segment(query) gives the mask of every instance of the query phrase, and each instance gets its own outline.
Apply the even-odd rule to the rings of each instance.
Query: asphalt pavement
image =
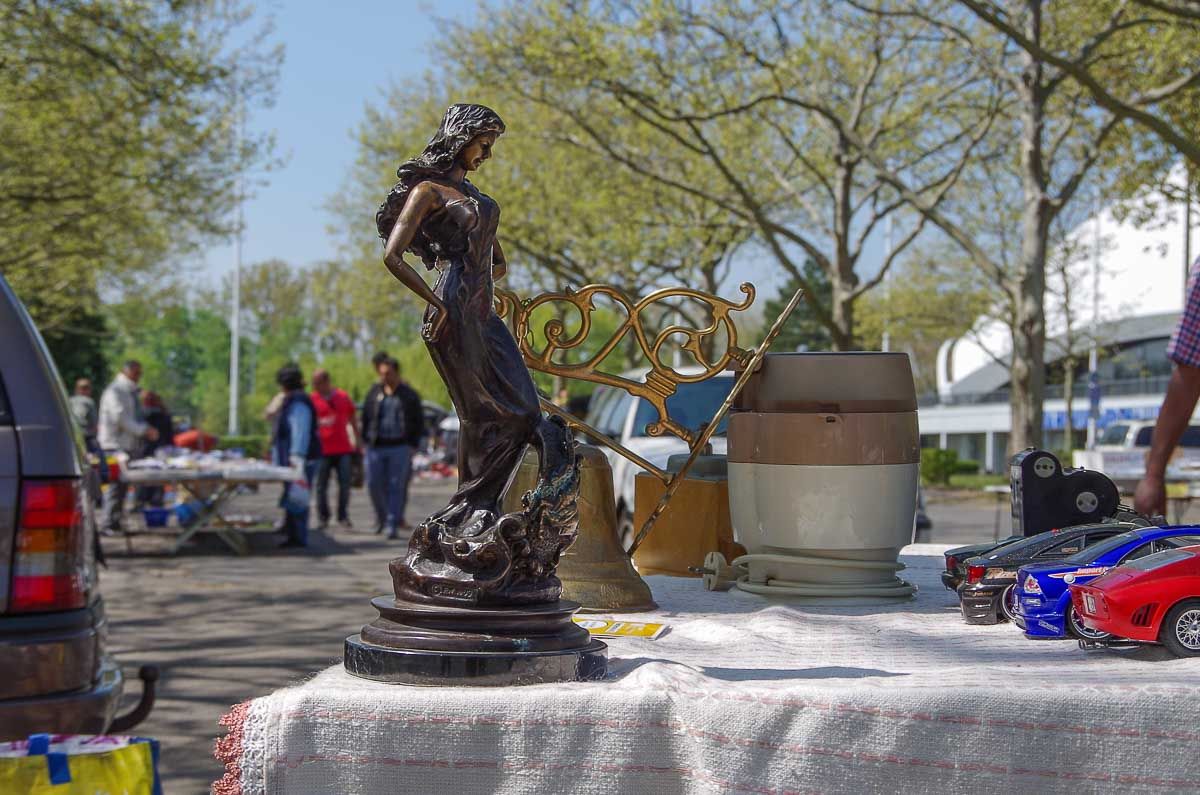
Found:
[[[282,536],[268,532],[250,533],[251,555],[239,558],[214,536],[204,535],[172,557],[170,536],[137,535],[131,539],[132,555],[122,537],[103,538],[109,568],[101,571],[101,588],[110,621],[109,647],[129,678],[126,699],[134,700],[140,688],[135,675],[139,665],[153,663],[161,668],[157,705],[136,733],[160,740],[165,793],[204,793],[223,771],[212,755],[213,740],[224,732],[217,720],[233,705],[299,681],[341,659],[343,639],[377,616],[369,599],[392,591],[387,563],[407,549],[407,536],[395,541],[373,533],[374,519],[364,490],[354,490],[350,503],[355,530],[312,531],[308,549],[279,549]],[[454,481],[413,481],[407,519],[414,522],[443,506],[453,490]],[[238,499],[231,510],[274,517],[278,491],[274,488]]]

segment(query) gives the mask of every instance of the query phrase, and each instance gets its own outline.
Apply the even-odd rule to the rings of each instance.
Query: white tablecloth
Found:
[[[917,600],[892,604],[838,605],[772,601],[746,593],[706,593],[698,580],[648,577],[661,611],[627,618],[667,622],[672,630],[657,641],[613,640],[609,676],[604,682],[508,688],[419,688],[372,683],[350,677],[337,664],[302,684],[238,706],[225,719],[231,730],[217,750],[230,770],[217,791],[245,793],[384,793],[755,792],[1035,792],[1200,790],[1200,660],[1169,660],[1161,653],[1081,652],[1073,641],[1027,641],[1013,625],[967,626],[958,613],[956,597],[938,583],[942,547],[918,544],[905,550],[906,577],[921,586]],[[331,655],[342,640],[331,630]]]

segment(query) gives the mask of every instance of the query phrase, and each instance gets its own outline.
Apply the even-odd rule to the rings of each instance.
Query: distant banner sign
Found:
[[[1159,412],[1159,406],[1141,406],[1137,407],[1111,407],[1097,413],[1097,424],[1098,428],[1104,428],[1111,424],[1123,421],[1146,420],[1156,419]],[[1066,411],[1046,411],[1044,415],[1043,430],[1063,430],[1066,426]],[[1081,428],[1086,426],[1090,415],[1090,409],[1077,409],[1072,412],[1073,427]]]

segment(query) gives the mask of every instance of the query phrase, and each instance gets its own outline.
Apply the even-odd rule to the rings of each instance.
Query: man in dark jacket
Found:
[[[275,465],[298,469],[303,473],[300,480],[287,484],[280,505],[285,510],[284,527],[288,537],[280,546],[287,547],[305,547],[307,542],[311,483],[321,456],[316,413],[310,398],[305,392],[302,372],[296,364],[288,363],[278,371],[276,379],[284,396],[274,424],[272,458]]]
[[[368,487],[377,518],[376,533],[382,533],[386,526],[390,539],[398,538],[399,530],[407,527],[405,512],[412,456],[423,434],[423,414],[419,395],[400,379],[399,364],[393,357],[377,359],[376,370],[380,380],[368,390],[362,409],[362,436],[366,450]]]
[[[144,440],[139,457],[152,458],[160,447],[169,447],[173,445],[174,429],[171,416],[160,396],[151,390],[142,394],[143,420],[157,431],[157,438]],[[164,499],[164,486],[140,486],[136,492],[135,501],[138,506],[150,505],[156,507],[162,507]]]

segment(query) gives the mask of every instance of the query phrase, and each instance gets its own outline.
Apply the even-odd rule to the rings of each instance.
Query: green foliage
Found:
[[[773,345],[773,351],[825,351],[833,349],[833,340],[828,327],[815,318],[813,314],[805,309],[806,304],[814,304],[818,306],[828,306],[832,296],[832,285],[826,272],[817,266],[816,262],[810,258],[805,261],[803,275],[808,285],[805,295],[805,302],[790,316]],[[778,317],[801,284],[799,280],[792,276],[782,287],[777,296],[765,302],[764,315],[769,320]]]
[[[981,490],[988,486],[1008,485],[1010,481],[1007,476],[999,474],[976,473],[978,474],[954,474],[949,477],[949,488],[976,491]]]
[[[169,296],[156,296],[150,302],[135,300],[111,308],[118,330],[110,360],[115,368],[126,359],[138,359],[143,365],[142,388],[159,393],[171,414],[189,419],[194,426],[213,434],[223,428],[227,417],[230,334],[223,316],[212,309],[190,307]]]
[[[921,452],[921,462],[920,466],[922,482],[928,485],[949,485],[951,476],[955,473],[958,460],[957,451],[934,448],[923,448]]]
[[[913,257],[895,272],[887,285],[869,294],[859,305],[858,318],[862,348],[870,350],[880,350],[884,331],[889,334],[889,350],[909,352],[918,393],[925,394],[936,390],[936,361],[939,348],[947,340],[962,337],[971,331],[980,318],[988,314],[994,306],[995,296],[978,271],[947,254],[944,246],[930,245],[916,249]]]
[[[266,158],[268,139],[248,136],[237,146],[234,133],[235,94],[253,102],[271,98],[280,54],[244,27],[247,11],[237,2],[166,2],[162,0],[71,0],[49,3],[0,0],[0,231],[0,271],[28,304],[43,332],[68,323],[76,312],[96,308],[99,296],[131,285],[140,293],[171,255],[181,255],[197,242],[228,232],[238,172]]]
[[[648,200],[631,203],[637,217],[665,206],[694,205],[705,214],[685,228],[691,237],[703,238],[707,223],[740,229],[791,279],[804,280],[806,258],[815,262],[832,288],[821,301],[815,288],[804,311],[827,329],[834,348],[853,349],[857,339],[855,304],[878,284],[871,240],[886,218],[899,214],[894,251],[900,253],[917,237],[924,222],[906,216],[889,183],[852,148],[843,128],[868,138],[881,156],[921,183],[915,192],[935,207],[961,172],[951,163],[970,154],[979,109],[990,107],[988,81],[977,76],[974,65],[958,56],[959,43],[910,17],[904,21],[872,14],[863,5],[815,1],[794,3],[658,0],[570,3],[533,0],[510,4],[453,32],[453,51],[472,55],[461,61],[479,83],[501,86],[537,107],[527,133],[546,141],[568,141],[581,165],[595,157],[599,171],[655,187]]]
[[[395,181],[396,166],[419,153],[437,126],[447,105],[463,95],[494,108],[508,121],[510,132],[498,141],[494,158],[470,178],[479,188],[496,198],[504,210],[499,235],[510,269],[501,286],[526,294],[596,282],[614,283],[636,296],[663,285],[683,283],[716,292],[728,267],[727,256],[747,238],[744,229],[701,198],[674,193],[652,180],[613,166],[612,159],[578,144],[562,114],[530,98],[521,86],[478,71],[473,60],[451,56],[459,44],[445,39],[436,44],[446,52],[445,64],[452,74],[437,83],[454,87],[454,93],[430,94],[428,86],[393,86],[382,104],[369,108],[358,132],[359,156],[345,188],[330,204],[349,232],[345,247],[357,273],[380,273],[381,248],[372,226],[364,222],[364,207],[376,207]],[[368,283],[376,295],[403,294],[398,285],[380,291],[378,277]],[[627,134],[646,133],[645,125],[629,124]],[[665,150],[663,157],[678,156]]]
[[[69,393],[73,391],[74,382],[82,376],[92,380],[94,396],[98,397],[99,391],[104,386],[110,370],[106,347],[111,334],[106,318],[93,308],[79,306],[71,308],[63,322],[42,330],[42,336],[54,360],[59,373]]]
[[[979,462],[967,459],[962,459],[955,462],[953,469],[952,475],[973,475],[978,474],[981,468]]]

